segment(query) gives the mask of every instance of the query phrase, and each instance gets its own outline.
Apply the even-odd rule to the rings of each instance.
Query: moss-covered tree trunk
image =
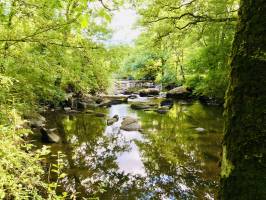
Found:
[[[233,200],[237,199],[242,200],[250,199],[254,200],[256,199],[261,200],[266,199],[266,0],[241,0],[239,15],[239,21],[233,45],[231,67],[230,84],[227,93],[225,115],[226,119],[225,126],[225,132],[223,144],[223,154],[221,180],[220,199]]]

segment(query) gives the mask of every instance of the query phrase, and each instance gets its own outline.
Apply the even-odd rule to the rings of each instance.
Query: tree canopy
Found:
[[[29,101],[44,100],[58,101],[62,98],[64,89],[71,85],[75,86],[75,89],[90,92],[104,90],[108,82],[108,75],[112,70],[112,59],[109,59],[112,52],[105,48],[103,44],[98,42],[109,37],[110,31],[107,25],[111,19],[109,11],[105,8],[105,4],[99,4],[98,1],[77,1],[73,0],[65,1],[60,0],[51,2],[44,0],[30,0],[20,1],[15,0],[11,1],[2,1],[1,6],[1,36],[0,40],[1,50],[1,55],[0,65],[2,74],[7,77],[11,77],[16,88],[20,93],[19,98]]]
[[[222,77],[228,76],[228,63],[237,17],[238,1],[187,1],[185,2],[177,0],[173,1],[155,1],[137,1],[136,6],[138,11],[141,16],[139,23],[145,30],[136,42],[136,47],[133,48],[131,56],[126,58],[125,65],[126,72],[131,68],[133,72],[137,66],[145,66],[136,72],[136,78],[145,78],[148,76],[160,83],[165,85],[172,84],[179,85],[183,84],[194,89],[195,93],[222,99],[224,96],[227,85],[227,80]],[[157,55],[147,59],[147,51]],[[144,73],[142,77],[140,75],[145,69],[150,72]],[[161,55],[163,59],[157,59]]]

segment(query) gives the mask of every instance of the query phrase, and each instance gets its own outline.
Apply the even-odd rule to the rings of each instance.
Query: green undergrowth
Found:
[[[55,183],[51,183],[47,180],[45,180],[45,173],[50,173],[45,171],[42,166],[41,163],[45,155],[51,152],[49,150],[45,145],[41,150],[33,151],[33,145],[28,142],[24,138],[31,134],[31,130],[23,127],[25,122],[15,108],[3,108],[1,105],[1,115],[5,114],[6,118],[1,118],[0,133],[0,199],[64,199],[68,194],[57,195],[56,192]],[[58,177],[61,177],[61,171],[58,171]],[[53,166],[53,168],[58,168],[57,166]]]
[[[37,151],[28,139],[30,134],[33,134],[28,125],[28,122],[21,116],[37,113],[38,103],[38,98],[31,99],[36,93],[25,97],[21,91],[16,93],[15,91],[18,87],[22,87],[21,83],[15,79],[4,75],[0,75],[0,199],[19,199],[70,199],[70,194],[57,192],[57,188],[59,187],[59,180],[63,178],[64,173],[62,171],[62,159],[60,158],[61,154],[57,156],[58,163],[54,165],[47,171],[42,164],[46,154],[50,153],[49,148],[45,146]],[[47,178],[47,175],[52,172],[57,174],[57,179],[54,183]]]
[[[37,199],[41,199],[41,191],[45,191],[45,185],[41,178],[43,171],[40,164],[40,154],[31,152],[31,145],[26,143],[21,137],[30,133],[30,130],[22,128],[20,130],[19,127],[22,121],[15,109],[10,109],[12,110],[5,109],[5,113],[7,118],[1,121],[0,130],[0,195],[0,199],[27,199],[32,198]]]

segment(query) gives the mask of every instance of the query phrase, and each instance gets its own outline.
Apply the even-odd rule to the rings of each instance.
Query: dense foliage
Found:
[[[238,6],[238,1],[228,0],[219,1],[219,2],[211,0],[205,1],[185,1],[175,0],[170,2],[166,0],[156,0],[150,1],[140,1],[137,5],[138,12],[141,16],[140,25],[145,27],[142,36],[136,41],[136,45],[132,50],[131,56],[126,58],[123,65],[127,74],[133,74],[134,78],[141,79],[151,79],[156,81],[165,85],[179,85],[183,84],[193,89],[195,93],[205,95],[210,97],[223,98],[227,85],[228,67],[228,61],[235,28],[236,14]]]
[[[42,0],[2,0],[0,4],[0,108],[0,138],[1,142],[0,149],[0,198],[11,199],[58,199],[65,198],[66,194],[59,196],[55,194],[57,183],[51,183],[43,180],[44,172],[40,164],[42,152],[32,152],[32,146],[22,139],[32,132],[24,126],[25,122],[21,116],[27,115],[37,109],[39,104],[56,104],[65,99],[66,92],[75,92],[79,91],[92,93],[105,90],[108,84],[110,71],[114,70],[110,67],[116,63],[115,59],[110,59],[115,52],[111,49],[106,49],[101,41],[107,39],[111,34],[106,25],[112,20],[107,6],[100,1],[88,0],[79,1],[75,0],[58,0],[54,1]],[[113,1],[112,7],[118,6],[121,1]],[[58,166],[54,166],[58,172]]]
[[[11,77],[16,81],[16,89],[21,99],[33,102],[37,100],[49,100],[53,101],[62,99],[64,90],[69,85],[74,85],[76,89],[88,92],[105,89],[107,85],[107,74],[110,69],[110,59],[106,59],[109,52],[103,46],[96,43],[96,41],[106,38],[108,32],[106,24],[110,21],[110,17],[104,8],[94,8],[94,3],[90,1],[91,9],[87,9],[88,1],[56,1],[53,3],[45,0],[29,1],[18,1],[14,0],[1,2],[1,36],[0,40],[1,44],[1,71],[4,76]]]

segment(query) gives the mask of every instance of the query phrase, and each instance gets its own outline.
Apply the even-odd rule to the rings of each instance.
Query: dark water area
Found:
[[[51,152],[56,155],[59,150],[63,153],[64,170],[68,175],[61,180],[62,187],[69,191],[76,192],[78,197],[91,198],[97,198],[105,200],[118,199],[146,199],[174,200],[179,199],[216,199],[219,176],[219,160],[221,149],[222,131],[223,127],[222,108],[213,106],[205,106],[197,102],[186,104],[182,102],[176,102],[171,110],[166,114],[159,114],[153,111],[136,111],[131,109],[129,104],[114,105],[110,108],[98,108],[97,112],[106,113],[107,117],[98,117],[94,115],[85,113],[69,114],[57,112],[48,112],[46,115],[49,128],[58,128],[62,140],[62,144],[50,144]],[[124,116],[132,116],[138,118],[143,131],[124,131],[119,128]],[[119,121],[111,126],[106,126],[106,119],[116,114],[119,115]],[[47,162],[56,162],[54,157],[47,155]]]

